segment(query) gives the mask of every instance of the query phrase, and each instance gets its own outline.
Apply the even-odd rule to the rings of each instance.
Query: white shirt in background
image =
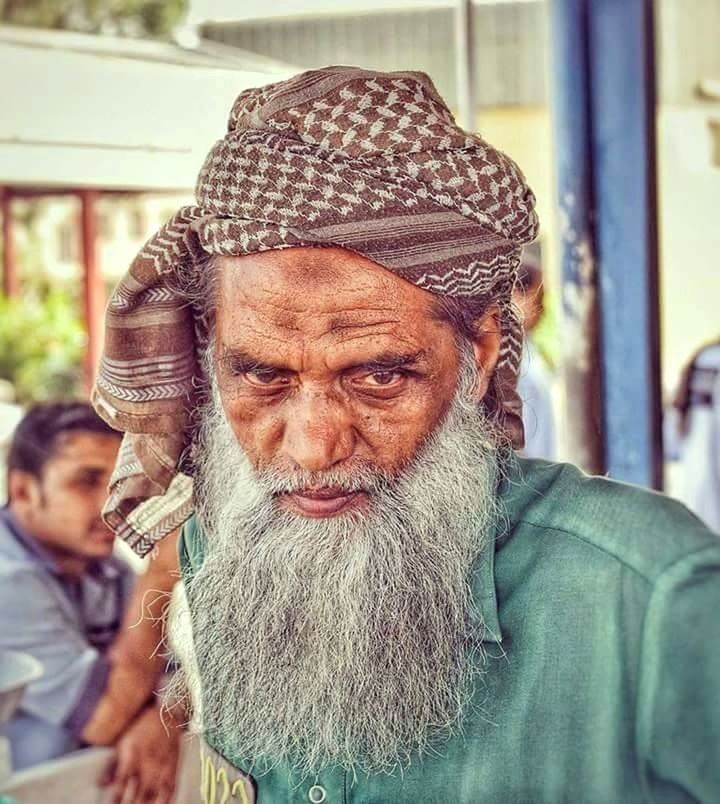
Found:
[[[530,458],[540,458],[553,461],[557,459],[556,427],[552,399],[552,376],[543,359],[528,338],[524,347],[518,386],[518,392],[523,403],[523,421],[525,429],[525,446],[521,455]]]
[[[678,432],[677,412],[673,409],[670,413],[665,431],[666,441],[666,454],[679,462],[680,470],[676,491],[676,495],[712,529],[720,533],[720,345],[713,345],[702,351],[696,359],[691,385],[691,404],[688,412],[687,431],[683,437]]]

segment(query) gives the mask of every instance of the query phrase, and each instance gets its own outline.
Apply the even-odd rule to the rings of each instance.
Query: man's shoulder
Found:
[[[5,577],[18,573],[39,572],[38,562],[18,540],[1,515],[0,517],[0,576]]]
[[[515,492],[522,502],[516,516],[515,529],[522,527],[537,531],[551,532],[560,551],[571,550],[575,558],[592,557],[623,566],[653,583],[669,568],[690,557],[706,551],[715,563],[720,556],[720,538],[682,504],[662,494],[606,478],[587,475],[572,465],[522,460],[517,478],[513,481],[522,489]]]
[[[716,342],[704,347],[697,355],[695,361],[696,368],[707,369],[713,369],[720,370],[720,342]]]
[[[30,604],[37,606],[46,606],[48,600],[53,599],[53,592],[48,583],[45,571],[39,562],[19,544],[4,523],[0,520],[0,606],[6,613],[19,607],[23,608]]]

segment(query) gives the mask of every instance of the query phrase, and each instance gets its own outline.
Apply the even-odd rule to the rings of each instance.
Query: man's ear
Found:
[[[42,498],[40,483],[37,477],[30,472],[16,469],[9,472],[8,481],[8,499],[14,507],[26,509],[39,506],[41,502]]]
[[[474,356],[478,369],[479,378],[474,394],[477,402],[481,401],[487,392],[489,384],[499,358],[501,337],[500,311],[497,305],[492,305],[474,325],[474,334],[472,340]]]

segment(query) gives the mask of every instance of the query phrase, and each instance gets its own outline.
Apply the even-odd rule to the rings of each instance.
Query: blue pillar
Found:
[[[655,86],[653,9],[651,0],[590,0],[590,71],[592,78],[592,146],[597,206],[596,229],[600,284],[606,470],[613,477],[656,488],[662,486],[661,402],[659,348],[655,118]]]
[[[593,219],[594,196],[592,171],[588,25],[587,3],[576,0],[553,0],[551,22],[553,65],[553,124],[556,156],[561,247],[563,369],[568,409],[566,432],[570,459],[587,471],[597,473],[604,471],[598,329],[596,255]]]
[[[612,477],[653,487],[661,486],[660,394],[655,169],[655,111],[652,4],[650,0],[553,0],[554,66],[554,97],[557,125],[558,174],[563,236],[563,299],[566,312],[583,293],[587,303],[577,302],[564,338],[582,342],[579,326],[583,326],[591,344],[583,355],[596,348],[594,364],[600,368],[601,378],[595,389],[601,403],[603,469]],[[565,231],[569,217],[572,232],[580,232],[579,224],[584,224],[589,262],[583,274]],[[568,211],[567,186],[578,182],[577,175],[584,178],[575,205],[582,208]],[[582,312],[595,300],[599,314],[599,335],[592,319],[581,321]],[[597,418],[592,411],[573,408],[571,395],[569,415]]]

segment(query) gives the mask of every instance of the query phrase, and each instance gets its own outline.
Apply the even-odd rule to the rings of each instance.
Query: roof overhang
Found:
[[[297,71],[289,65],[269,65],[267,61],[241,70],[237,65],[238,59],[214,60],[205,54],[195,55],[167,43],[119,42],[114,50],[105,38],[42,31],[33,36],[26,31],[0,26],[0,185],[27,187],[76,187],[140,191],[190,191],[211,144],[224,134],[231,105],[240,91],[287,77]]]

